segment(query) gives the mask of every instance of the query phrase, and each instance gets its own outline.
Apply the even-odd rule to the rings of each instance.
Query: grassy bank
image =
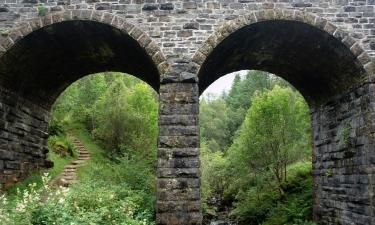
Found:
[[[35,185],[34,189],[37,190],[41,188],[43,184],[42,178],[43,174],[48,173],[52,180],[63,171],[64,167],[77,158],[77,154],[70,156],[62,157],[57,154],[53,151],[53,144],[50,140],[48,143],[49,151],[48,155],[48,159],[54,162],[54,166],[49,169],[43,169],[32,173],[24,180],[18,183],[16,183],[7,190],[6,189],[6,194],[9,200],[11,201],[15,200],[18,196],[20,191],[22,193],[30,187],[30,185]],[[72,142],[64,135],[62,135],[57,138],[53,136],[53,139],[57,139],[64,142]]]

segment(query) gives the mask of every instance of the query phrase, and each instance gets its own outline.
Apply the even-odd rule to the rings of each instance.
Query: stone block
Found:
[[[166,148],[182,148],[191,147],[195,148],[199,146],[199,137],[197,136],[159,136],[159,147]]]
[[[172,3],[163,3],[161,4],[160,5],[160,10],[173,10],[174,8],[174,4]]]

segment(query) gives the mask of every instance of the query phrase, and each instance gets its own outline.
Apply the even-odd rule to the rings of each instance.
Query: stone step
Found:
[[[66,172],[61,175],[65,176],[76,176],[76,171],[72,172]]]
[[[71,162],[72,165],[77,165],[77,166],[85,162],[85,160],[77,160],[79,159],[76,160]]]
[[[77,139],[73,139],[73,142],[75,146],[78,150],[78,159],[73,161],[68,165],[64,167],[64,169],[61,174],[59,179],[62,184],[62,185],[67,187],[70,185],[78,182],[77,172],[77,168],[82,164],[88,160],[90,159],[90,152],[89,152],[81,141]]]
[[[74,173],[63,173],[62,176],[65,177],[74,177],[77,175]]]
[[[64,169],[69,170],[75,170],[77,167],[77,165],[70,164],[66,166],[65,165]]]
[[[77,179],[77,176],[71,175],[65,175],[61,178],[65,180],[70,180]]]
[[[90,159],[90,157],[82,157],[81,159],[81,157],[77,159],[86,161]]]
[[[72,165],[70,164],[66,166],[65,167],[64,169],[70,170],[74,170],[78,167],[76,165]]]

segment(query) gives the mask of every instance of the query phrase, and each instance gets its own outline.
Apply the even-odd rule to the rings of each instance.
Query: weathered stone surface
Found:
[[[158,201],[157,204],[157,211],[158,213],[173,212],[177,213],[182,212],[200,212],[200,201],[182,201],[184,202],[176,201]]]
[[[201,174],[200,169],[198,168],[158,168],[157,174],[158,176],[158,178],[199,178]]]
[[[149,11],[153,10],[157,10],[159,6],[158,4],[146,3],[148,4],[145,4],[143,5],[142,10]]]
[[[46,143],[50,107],[59,95],[70,83],[88,74],[105,71],[118,71],[132,74],[144,80],[160,93],[159,124],[157,224],[178,225],[201,224],[202,218],[200,207],[198,103],[200,93],[219,77],[227,73],[249,68],[268,71],[282,76],[300,90],[312,108],[314,151],[313,155],[314,197],[314,217],[320,225],[352,224],[361,225],[375,224],[373,198],[375,153],[374,127],[375,111],[375,67],[373,63],[375,52],[374,1],[349,2],[345,1],[295,1],[289,0],[274,2],[262,0],[197,1],[115,0],[108,1],[88,0],[77,2],[66,0],[51,1],[44,5],[46,12],[41,12],[36,0],[19,1],[8,1],[0,7],[0,87],[2,91],[0,95],[0,182],[27,176],[33,170],[53,166],[46,158],[48,151]],[[350,136],[342,138],[344,131],[349,130]]]
[[[158,178],[157,184],[158,188],[163,189],[169,189],[167,190],[174,189],[178,189],[195,188],[199,188],[200,186],[200,180],[195,178],[177,178],[173,179],[165,178],[160,178],[159,180]]]
[[[173,10],[174,8],[174,7],[173,3],[162,3],[164,4],[160,4],[160,10]]]
[[[193,23],[187,23],[183,25],[183,29],[191,29],[198,30],[199,28],[199,23],[195,22]]]

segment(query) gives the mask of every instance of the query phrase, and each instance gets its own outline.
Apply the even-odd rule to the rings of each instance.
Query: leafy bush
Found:
[[[68,155],[71,156],[77,155],[76,152],[75,146],[70,139],[69,139],[65,136],[50,136],[48,139],[48,143],[49,149],[56,153],[57,154],[64,157]]]
[[[73,187],[64,198],[54,198],[32,211],[32,224],[61,224],[65,225],[76,224],[110,224],[141,225],[152,224],[153,216],[152,212],[143,209],[143,203],[145,194],[141,191],[133,191],[125,184],[112,186],[108,189],[108,184],[95,182],[89,183],[86,182]]]
[[[302,163],[298,166],[293,166],[292,169],[295,176],[290,178],[284,185],[284,189],[286,190],[286,195],[283,201],[278,202],[277,206],[270,212],[269,216],[270,218],[263,225],[301,225],[306,224],[306,221],[312,219],[312,186],[313,186],[311,174],[311,163],[307,162]],[[310,170],[306,170],[307,167]]]
[[[54,136],[65,135],[64,127],[63,126],[59,121],[54,118],[50,121],[48,128],[48,131],[50,136]]]
[[[269,191],[259,192],[254,189],[250,189],[243,193],[239,193],[238,197],[239,201],[235,206],[236,207],[232,212],[232,216],[242,224],[252,225],[256,225],[260,224],[268,218],[270,212],[277,204],[278,196],[275,191]]]
[[[40,16],[45,16],[47,12],[47,8],[42,4],[37,7],[39,17]]]
[[[283,189],[285,190],[285,195],[280,198],[279,194],[275,191],[275,187],[268,185],[261,187],[256,187],[248,188],[246,192],[240,192],[237,197],[238,201],[233,211],[233,215],[241,224],[252,225],[262,224],[263,225],[310,225],[312,217],[312,187],[311,166],[311,162],[298,162],[288,167],[289,174],[288,179],[283,185]]]
[[[48,185],[50,178],[48,174],[43,175],[43,187],[36,191],[35,184],[31,184],[29,188],[19,193],[18,198],[11,202],[4,196],[0,196],[0,221],[5,224],[10,225],[36,224],[40,225],[55,224],[69,225],[74,224],[107,224],[140,225],[149,225],[153,224],[153,215],[152,210],[144,209],[144,203],[147,195],[142,191],[136,191],[132,190],[125,184],[121,184],[108,187],[107,182],[86,182],[69,189],[61,187],[54,189]]]

